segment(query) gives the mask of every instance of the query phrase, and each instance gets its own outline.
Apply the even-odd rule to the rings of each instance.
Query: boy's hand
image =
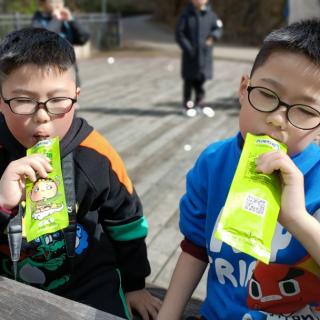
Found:
[[[6,209],[10,209],[14,208],[24,199],[25,195],[25,181],[26,177],[34,182],[38,179],[36,177],[47,178],[47,172],[53,171],[49,159],[43,155],[37,154],[32,155],[24,157],[10,163],[7,167],[2,176],[0,180],[0,206]]]
[[[66,7],[65,7],[61,9],[60,12],[60,20],[64,21],[68,21],[72,20],[72,15],[70,10]]]
[[[256,162],[257,166],[256,168],[258,172],[269,174],[275,171],[279,170],[280,172],[282,183],[281,208],[279,217],[279,221],[287,230],[291,223],[295,224],[299,222],[306,212],[305,204],[304,183],[304,176],[287,154],[277,151],[273,151],[264,154],[259,157]]]
[[[55,19],[63,21],[70,21],[72,19],[72,15],[69,9],[65,7],[64,7],[60,9],[55,9],[52,13],[52,15]]]
[[[206,45],[209,47],[213,46],[214,42],[214,38],[211,36],[209,36],[206,41]]]
[[[129,310],[132,316],[132,310],[134,310],[138,312],[143,320],[149,320],[153,319],[155,320],[162,304],[161,300],[151,295],[146,289],[141,289],[143,290],[138,290],[126,293],[126,298]]]

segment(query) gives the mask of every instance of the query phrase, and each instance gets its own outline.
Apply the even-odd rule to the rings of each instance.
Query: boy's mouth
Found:
[[[283,142],[283,137],[281,133],[277,132],[264,132],[266,133],[261,133],[261,135],[267,135],[275,140],[280,141],[278,142]]]
[[[49,137],[49,135],[34,135],[35,140],[39,141],[48,139]]]

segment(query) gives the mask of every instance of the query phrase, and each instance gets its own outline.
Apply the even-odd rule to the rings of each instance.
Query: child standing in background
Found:
[[[176,40],[182,51],[182,70],[181,70],[183,81],[183,106],[185,114],[190,117],[197,116],[197,109],[203,111],[204,114],[210,117],[214,116],[214,111],[208,106],[206,106],[204,101],[205,95],[204,85],[205,81],[212,78],[213,45],[222,35],[222,22],[207,4],[208,0],[192,0],[189,4],[182,12],[178,20],[176,28]],[[195,100],[192,102],[192,95],[193,89],[195,92]]]
[[[67,40],[73,45],[84,45],[88,41],[90,36],[88,32],[81,25],[78,21],[72,14],[70,10],[65,5],[63,0],[39,0],[39,3],[41,10],[36,11],[32,19],[32,27],[39,28],[44,28],[57,33],[61,36]]]

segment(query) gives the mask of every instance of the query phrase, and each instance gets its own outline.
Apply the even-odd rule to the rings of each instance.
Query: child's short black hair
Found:
[[[281,50],[283,50],[291,52],[304,54],[310,61],[316,65],[320,65],[320,19],[312,19],[310,20],[304,20],[297,22],[276,30],[267,35],[256,58],[251,71],[251,77],[257,68],[263,65],[272,53]]]
[[[12,32],[6,35],[0,43],[0,83],[4,80],[2,79],[11,73],[11,72],[20,67],[27,64],[34,64],[40,67],[51,66],[57,67],[62,73],[72,67],[75,72],[76,64],[76,58],[74,50],[71,44],[57,33],[40,28],[26,28]]]

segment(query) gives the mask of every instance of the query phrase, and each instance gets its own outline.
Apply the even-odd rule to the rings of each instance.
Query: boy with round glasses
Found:
[[[127,174],[121,158],[107,141],[84,120],[75,116],[75,106],[80,90],[76,83],[76,62],[74,50],[71,44],[56,33],[44,29],[28,28],[8,34],[0,43],[0,188],[0,274],[12,278],[15,272],[17,280],[127,319],[131,319],[130,311],[134,309],[140,313],[144,319],[155,318],[161,302],[149,294],[145,289],[145,277],[151,272],[146,252],[145,238],[147,234],[147,224],[143,214],[141,203]],[[47,234],[28,242],[23,238],[20,257],[16,270],[12,265],[8,243],[8,237],[5,231],[9,222],[16,217],[19,204],[25,200],[25,189],[26,177],[34,182],[47,177],[52,168],[49,159],[43,155],[37,154],[26,156],[26,149],[31,147],[40,140],[59,137],[63,176],[68,175],[68,194],[73,194],[72,203],[67,196],[68,211],[75,211],[74,217],[69,214],[69,225],[74,225],[74,243],[71,240],[73,255],[69,255],[70,239],[64,229]],[[65,167],[66,159],[71,159]]]
[[[320,296],[319,292],[320,278],[320,194],[319,190],[320,172],[320,148],[312,143],[320,134],[320,20],[309,20],[293,24],[270,33],[266,38],[256,58],[250,75],[243,75],[240,82],[239,99],[241,106],[239,120],[240,132],[234,137],[210,145],[201,155],[187,176],[187,190],[180,203],[180,228],[185,237],[181,244],[182,251],[173,274],[168,292],[157,319],[180,319],[184,307],[208,265],[207,294],[200,311],[202,319],[240,319],[244,320],[271,319],[320,319]],[[287,145],[289,154],[277,151],[268,152],[259,157],[256,164],[256,171],[268,174],[278,171],[282,182],[281,208],[273,241],[270,264],[266,265],[218,240],[213,235],[225,202],[240,156],[245,137],[248,132],[257,135],[267,135]]]

